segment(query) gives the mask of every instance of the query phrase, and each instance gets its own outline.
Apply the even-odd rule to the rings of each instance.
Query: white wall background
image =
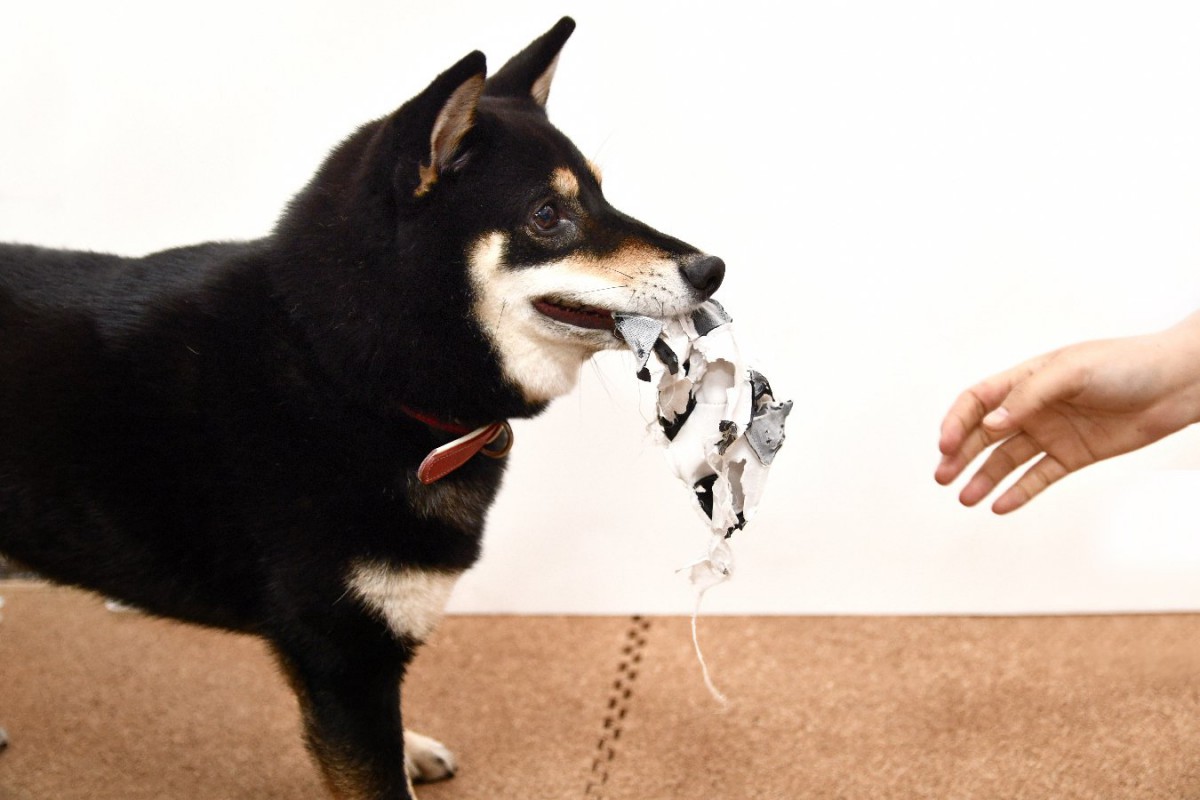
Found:
[[[193,241],[260,236],[334,143],[361,122],[393,109],[461,55],[481,47],[495,67],[567,11],[581,24],[564,54],[551,100],[551,117],[604,167],[607,193],[618,207],[725,258],[731,270],[719,297],[735,315],[743,345],[796,408],[759,520],[734,538],[739,575],[705,600],[709,612],[813,613],[1040,612],[1200,608],[1200,429],[1071,477],[1007,519],[965,509],[932,481],[938,424],[952,397],[975,380],[1043,350],[1079,339],[1148,331],[1172,322],[1200,305],[1200,8],[1189,2],[634,3],[610,2],[562,7],[530,2],[345,2],[70,3],[41,1],[0,4],[0,239],[137,254]],[[537,421],[519,425],[506,488],[491,517],[484,561],[460,586],[451,606],[458,611],[687,612],[691,594],[675,570],[703,550],[706,532],[645,431],[648,399],[621,356],[586,368],[581,387]]]

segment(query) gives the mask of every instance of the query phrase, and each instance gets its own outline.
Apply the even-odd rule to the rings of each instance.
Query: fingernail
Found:
[[[1003,406],[996,409],[983,418],[982,422],[984,426],[992,428],[999,428],[1005,426],[1011,414]]]

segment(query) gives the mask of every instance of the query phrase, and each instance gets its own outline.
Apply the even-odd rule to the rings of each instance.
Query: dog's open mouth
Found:
[[[538,312],[556,321],[581,328],[613,331],[614,327],[613,312],[607,310],[589,306],[570,304],[565,301],[545,298],[534,301],[533,305]]]

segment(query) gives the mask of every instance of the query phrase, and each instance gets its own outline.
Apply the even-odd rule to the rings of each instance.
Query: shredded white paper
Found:
[[[696,494],[696,506],[711,534],[705,556],[685,568],[697,594],[692,623],[693,640],[709,691],[724,705],[727,699],[715,688],[697,641],[696,622],[704,593],[732,577],[734,565],[729,538],[753,518],[763,494],[767,472],[784,440],[784,423],[793,403],[776,401],[764,375],[748,367],[734,336],[732,319],[719,304],[711,300],[693,314],[664,321],[646,317],[615,315],[616,332],[630,347],[638,362],[638,376],[657,388],[658,431],[676,476]]]

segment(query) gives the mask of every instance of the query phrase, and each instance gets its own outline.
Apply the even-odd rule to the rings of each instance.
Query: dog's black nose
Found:
[[[725,271],[725,263],[718,257],[705,255],[697,257],[685,265],[681,269],[685,278],[690,285],[701,292],[706,298],[715,293],[722,283]]]

